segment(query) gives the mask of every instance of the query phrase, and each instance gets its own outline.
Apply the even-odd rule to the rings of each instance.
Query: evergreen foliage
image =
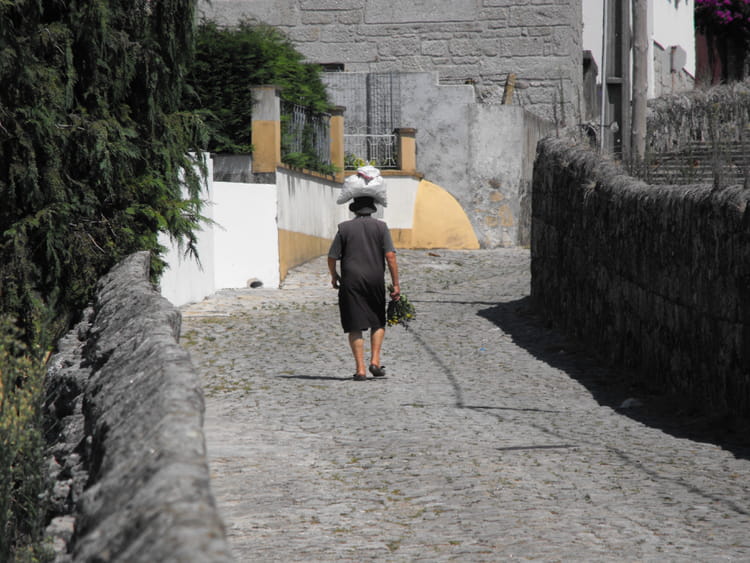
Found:
[[[317,65],[305,63],[303,57],[282,32],[272,27],[243,20],[236,27],[224,28],[213,21],[205,20],[199,25],[196,32],[196,56],[189,77],[192,93],[185,105],[194,110],[210,110],[214,118],[215,135],[209,147],[212,152],[239,153],[252,153],[251,138],[252,111],[253,103],[251,86],[273,84],[280,88],[282,99],[323,112],[329,108],[325,86],[321,79],[321,68]]]
[[[90,300],[97,280],[119,260],[136,250],[152,250],[155,277],[163,267],[157,233],[165,232],[189,251],[195,251],[196,234],[201,222],[201,172],[195,165],[208,136],[200,115],[181,109],[186,72],[193,54],[194,0],[123,0],[68,2],[52,0],[0,0],[0,245],[0,408],[0,560],[27,558],[37,560],[38,549],[19,546],[40,537],[44,508],[40,500],[44,487],[40,410],[44,372],[40,355],[67,327]]]
[[[97,279],[121,258],[139,249],[155,251],[155,271],[159,270],[157,233],[163,231],[195,250],[195,231],[200,221],[200,177],[188,152],[205,140],[200,116],[180,110],[185,76],[192,55],[194,0],[120,0],[74,3],[22,0],[2,0],[0,8],[0,158],[0,308],[15,315],[29,338],[33,305],[38,299],[52,307],[63,326],[87,303]]]
[[[41,429],[41,412],[42,384],[44,376],[43,364],[37,350],[31,350],[19,340],[14,323],[6,317],[0,317],[0,561],[38,560],[47,558],[45,551],[36,541],[41,534],[44,511],[39,495],[44,489],[44,476],[42,472],[45,445]]]

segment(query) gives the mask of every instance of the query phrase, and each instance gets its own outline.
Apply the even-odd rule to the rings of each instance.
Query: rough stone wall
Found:
[[[531,183],[537,142],[554,128],[552,124],[516,107],[495,104],[474,106],[470,114],[471,131],[469,148],[471,156],[468,177],[470,181],[471,203],[466,205],[482,246],[488,248],[499,247],[526,246],[530,245]]]
[[[519,84],[514,103],[522,103],[529,111],[547,119],[577,123],[582,80],[582,6],[579,0],[539,0],[520,2],[516,0],[296,0],[203,0],[198,5],[198,14],[230,26],[245,16],[283,29],[301,52],[313,63],[342,63],[347,72],[438,72],[442,84],[474,84],[478,99],[499,100],[508,74],[516,73]]]
[[[614,362],[632,369],[655,388],[677,392],[709,412],[750,417],[750,205],[750,191],[735,187],[713,192],[708,186],[650,186],[630,178],[608,163],[601,163],[593,153],[568,147],[560,141],[549,139],[540,142],[534,173],[532,211],[532,298],[541,311],[562,328]]]
[[[55,545],[58,562],[131,562],[206,561],[219,562],[232,560],[211,492],[202,425],[203,397],[199,377],[191,365],[189,354],[177,345],[181,319],[179,312],[155,291],[148,281],[150,258],[146,252],[131,255],[100,281],[95,302],[79,325],[60,342],[60,352],[52,359],[47,380],[47,436],[51,444],[49,470],[54,486],[51,524],[47,530]]]

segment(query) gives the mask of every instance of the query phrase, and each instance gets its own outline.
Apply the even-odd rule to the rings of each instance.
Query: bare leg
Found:
[[[364,340],[361,331],[353,331],[348,334],[349,343],[356,363],[356,375],[366,375],[366,368],[364,360]]]
[[[371,365],[376,365],[374,366],[380,367],[380,357],[382,346],[384,340],[385,330],[384,328],[380,328],[371,331]]]

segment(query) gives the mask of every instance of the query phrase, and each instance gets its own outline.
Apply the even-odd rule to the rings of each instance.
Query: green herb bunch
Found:
[[[402,293],[398,299],[390,301],[387,308],[387,322],[388,326],[392,326],[401,325],[408,330],[409,324],[416,316],[415,308],[406,295]],[[394,289],[393,285],[388,285],[388,291],[392,293]]]

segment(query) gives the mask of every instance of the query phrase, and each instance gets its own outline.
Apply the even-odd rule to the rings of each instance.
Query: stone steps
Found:
[[[722,183],[726,185],[743,183],[746,175],[746,170],[750,169],[750,146],[744,147],[736,143],[719,145],[716,149],[708,142],[696,142],[679,151],[662,152],[651,156],[649,160],[647,179],[651,184],[694,183],[714,182],[714,166],[715,158],[719,159]]]

